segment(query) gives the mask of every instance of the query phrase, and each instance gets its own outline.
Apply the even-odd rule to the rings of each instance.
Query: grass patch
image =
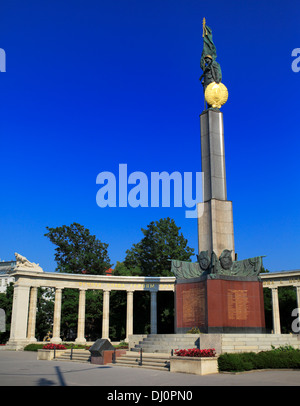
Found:
[[[128,343],[124,342],[121,342],[117,345],[112,345],[117,349],[128,349]]]

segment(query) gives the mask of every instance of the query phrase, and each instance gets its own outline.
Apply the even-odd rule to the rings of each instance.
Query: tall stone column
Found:
[[[56,288],[55,295],[54,313],[53,330],[53,336],[51,340],[51,342],[56,344],[61,343],[60,333],[61,315],[61,307],[62,293],[62,289],[60,288]]]
[[[85,334],[85,312],[86,294],[86,290],[84,289],[80,289],[79,292],[79,297],[78,316],[78,320],[77,335],[76,342],[81,344],[85,344],[86,343]]]
[[[197,207],[198,213],[198,242],[199,252],[208,250],[209,257],[213,250],[219,258],[224,249],[232,250],[232,258],[234,261],[235,255],[233,225],[232,202],[227,200],[227,193],[225,163],[224,133],[223,126],[223,113],[211,110],[206,110],[200,116],[201,138],[201,151],[202,171],[204,174],[203,197],[203,203],[198,203]]]
[[[273,333],[276,334],[281,334],[280,318],[279,307],[278,293],[278,289],[276,286],[275,288],[271,288],[272,294],[272,304],[273,324]]]
[[[102,338],[107,339],[109,339],[109,307],[110,291],[108,290],[103,290],[103,309],[102,328]]]
[[[157,292],[155,291],[151,291],[151,315],[150,319],[151,325],[151,334],[157,334]]]
[[[133,333],[133,291],[127,291],[127,308],[126,327],[126,341],[128,341],[129,335],[132,335]]]
[[[16,282],[14,288],[11,325],[10,334],[10,338],[7,344],[7,348],[17,349],[21,349],[27,342],[27,333],[28,311],[30,286],[23,286]]]
[[[37,340],[35,337],[36,320],[37,302],[37,287],[31,287],[30,294],[29,316],[28,322],[27,337],[30,343],[31,342],[36,342]]]

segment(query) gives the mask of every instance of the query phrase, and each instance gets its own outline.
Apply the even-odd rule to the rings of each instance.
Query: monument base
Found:
[[[177,279],[175,287],[175,333],[184,333],[197,326],[202,333],[265,333],[265,322],[263,292],[262,282],[256,277],[240,277],[216,275],[206,275],[198,278],[184,279]]]
[[[31,343],[26,339],[15,340],[11,340],[11,339],[6,343],[5,348],[7,350],[12,350],[16,351],[23,350],[25,346],[26,346]]]

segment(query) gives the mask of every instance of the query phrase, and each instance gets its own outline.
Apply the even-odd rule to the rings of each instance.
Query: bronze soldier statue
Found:
[[[217,55],[216,48],[212,39],[212,31],[210,27],[206,26],[205,17],[203,20],[203,48],[201,57],[200,66],[203,72],[199,79],[203,86],[204,94],[207,87],[210,83],[214,82],[218,84],[222,82],[222,74],[220,64],[216,60]],[[212,108],[209,104],[207,108]]]

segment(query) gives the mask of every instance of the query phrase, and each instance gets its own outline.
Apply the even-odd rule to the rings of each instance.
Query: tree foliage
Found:
[[[119,263],[114,274],[144,276],[174,276],[171,272],[171,259],[190,261],[195,249],[188,247],[188,242],[180,231],[180,227],[176,225],[174,219],[166,218],[158,221],[153,221],[148,225],[146,229],[142,229],[143,237],[139,243],[132,245],[132,248],[126,251],[126,256],[123,264]],[[158,328],[160,333],[173,333],[174,327],[174,300],[172,292],[164,292],[161,295],[158,291],[157,301],[158,317]],[[146,292],[135,292],[134,297],[134,308],[139,310],[135,310],[135,327],[134,331],[137,333],[150,333],[150,295]]]
[[[38,287],[37,303],[36,326],[36,337],[38,341],[42,341],[49,331],[52,331],[53,318],[54,310],[54,292],[52,288]]]
[[[3,309],[5,313],[5,324],[6,324],[4,332],[0,332],[0,344],[3,344],[7,342],[9,338],[10,327],[11,323],[12,306],[14,289],[13,287],[14,285],[12,282],[7,286],[6,293],[0,293],[0,309]]]
[[[126,251],[126,255],[124,263],[125,267],[129,269],[139,268],[141,276],[173,276],[170,270],[171,266],[170,260],[174,259],[186,261],[190,261],[191,257],[194,253],[194,249],[187,246],[188,242],[180,232],[180,227],[176,226],[175,221],[169,218],[165,218],[158,221],[153,221],[148,225],[147,229],[141,229],[144,236],[140,242],[133,245],[131,249]]]
[[[54,228],[46,227],[49,232],[44,235],[49,238],[51,242],[57,246],[55,249],[55,259],[57,263],[57,271],[65,273],[71,273],[76,274],[80,273],[93,274],[104,274],[106,270],[111,267],[107,249],[109,244],[103,243],[94,236],[90,234],[90,231],[83,226],[75,222],[69,226],[63,225],[64,226]]]
[[[64,273],[101,275],[112,266],[108,254],[108,244],[102,242],[93,235],[91,235],[89,230],[78,223],[74,223],[69,226],[64,225],[60,227],[53,228],[47,227],[48,233],[45,234],[56,247],[55,250],[55,259],[57,263],[57,271]],[[75,340],[77,333],[78,311],[78,291],[71,289],[64,289],[62,299],[61,322],[61,334],[64,340]],[[86,296],[86,335],[88,339],[93,340],[101,337],[102,313],[102,292],[96,291],[87,291]]]

